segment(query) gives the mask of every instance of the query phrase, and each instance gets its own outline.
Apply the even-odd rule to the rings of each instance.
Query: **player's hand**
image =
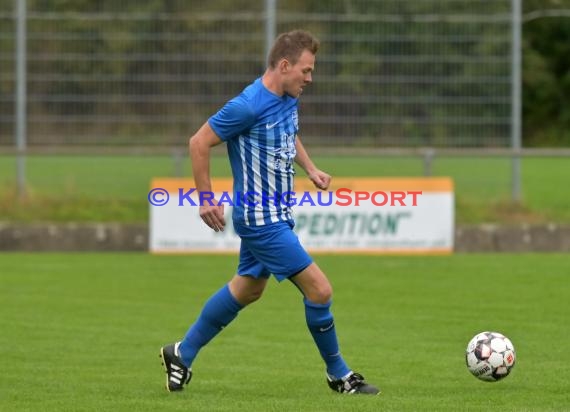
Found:
[[[326,173],[322,171],[317,169],[309,174],[309,178],[318,189],[325,190],[329,187],[332,177]]]
[[[199,214],[202,220],[211,228],[216,232],[223,231],[226,223],[224,216],[224,204],[218,206],[216,200],[213,200],[214,205],[201,205],[199,209]]]

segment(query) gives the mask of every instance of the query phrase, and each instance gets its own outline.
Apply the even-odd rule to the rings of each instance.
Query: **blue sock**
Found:
[[[318,304],[311,302],[305,298],[304,300],[307,325],[310,331],[322,357],[326,364],[327,368],[327,373],[338,379],[347,375],[350,371],[340,353],[332,314],[330,311],[331,302],[324,304]]]
[[[227,284],[207,300],[200,315],[196,321],[190,328],[179,346],[179,350],[182,362],[185,366],[190,367],[200,349],[205,345],[236,317],[238,313],[243,307],[233,296],[230,291]]]

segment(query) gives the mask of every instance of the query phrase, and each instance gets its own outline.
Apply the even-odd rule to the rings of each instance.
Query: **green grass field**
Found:
[[[351,397],[332,393],[325,384],[323,364],[305,326],[302,299],[291,284],[271,281],[263,298],[240,313],[239,317],[202,351],[194,364],[194,379],[183,393],[169,394],[164,390],[164,374],[157,354],[160,346],[181,337],[198,313],[204,301],[228,279],[235,269],[235,256],[155,256],[144,254],[0,254],[0,347],[3,371],[0,377],[0,410],[7,411],[420,411],[496,410],[507,411],[560,411],[569,409],[570,359],[568,344],[570,256],[553,254],[503,255],[457,255],[446,257],[393,257],[317,256],[317,262],[327,272],[335,288],[333,309],[343,354],[352,367],[383,388],[381,397]],[[517,351],[517,363],[511,375],[499,383],[484,383],[471,376],[464,365],[464,350],[471,336],[482,330],[498,330],[511,338]]]
[[[151,178],[174,176],[176,167],[170,156],[32,156],[27,159],[28,201],[15,201],[16,164],[14,157],[0,156],[0,214],[3,220],[22,221],[95,221],[148,222],[149,208],[146,198]],[[510,202],[510,160],[498,158],[436,158],[433,165],[433,174],[437,176],[450,176],[455,180],[457,223],[495,222],[500,223],[542,223],[549,222],[570,223],[569,195],[565,189],[570,179],[570,169],[566,158],[526,158],[522,160],[523,188],[523,202],[519,206]],[[335,176],[420,176],[424,173],[420,158],[399,158],[315,156],[314,160],[319,167]],[[231,176],[227,159],[221,155],[212,160],[212,176]],[[184,159],[180,166],[182,175],[191,176],[190,162]],[[305,178],[301,170],[297,178]]]

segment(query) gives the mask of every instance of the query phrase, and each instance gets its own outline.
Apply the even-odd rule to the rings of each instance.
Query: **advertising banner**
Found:
[[[266,202],[287,202],[292,208],[296,232],[302,244],[312,253],[431,254],[447,254],[453,252],[454,228],[454,202],[453,183],[450,178],[335,178],[328,191],[319,191],[308,181],[296,183],[294,192],[283,194],[271,194],[249,193],[233,195],[230,179],[213,179],[212,186],[214,192],[198,194],[191,179],[175,179],[157,178],[152,181],[148,199],[150,206],[150,252],[155,253],[233,253],[239,251],[239,238],[234,232],[231,218],[233,206],[238,202],[248,202],[252,204]],[[200,202],[212,202],[211,198],[224,206],[226,226],[224,231],[216,233],[203,222],[198,213]]]

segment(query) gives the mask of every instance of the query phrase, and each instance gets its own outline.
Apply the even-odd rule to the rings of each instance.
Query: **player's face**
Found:
[[[298,60],[294,65],[288,65],[285,88],[285,92],[291,96],[296,98],[300,96],[304,88],[312,82],[312,74],[315,64],[315,55],[308,50],[304,50]]]

